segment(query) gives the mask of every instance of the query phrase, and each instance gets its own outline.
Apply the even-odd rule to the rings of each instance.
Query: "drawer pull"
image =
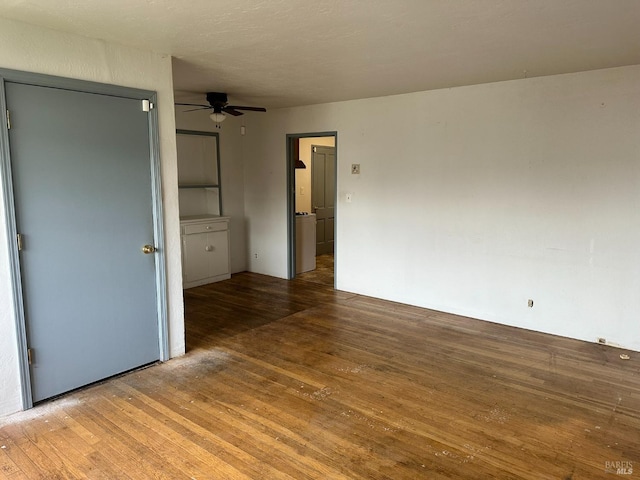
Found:
[[[212,252],[214,250],[214,246],[212,245],[208,245],[205,247],[205,251],[210,252]]]
[[[211,230],[213,228],[210,226],[206,226],[207,231],[208,230]]]

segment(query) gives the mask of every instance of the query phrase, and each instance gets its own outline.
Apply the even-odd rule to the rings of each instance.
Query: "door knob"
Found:
[[[144,245],[142,249],[143,253],[146,254],[151,254],[156,252],[158,250],[152,245]]]

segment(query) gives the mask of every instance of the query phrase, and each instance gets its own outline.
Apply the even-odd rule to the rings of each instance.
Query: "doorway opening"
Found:
[[[287,134],[287,178],[288,194],[287,198],[288,232],[288,279],[299,278],[315,283],[335,286],[335,251],[334,242],[336,231],[335,212],[337,176],[337,157],[336,153],[337,139],[337,132],[313,132],[315,133]]]

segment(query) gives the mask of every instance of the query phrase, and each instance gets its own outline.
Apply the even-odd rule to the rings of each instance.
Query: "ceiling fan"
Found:
[[[183,106],[188,106],[199,107],[184,112],[188,112],[207,109],[212,109],[213,111],[210,116],[211,120],[217,123],[223,122],[226,117],[225,113],[234,116],[239,116],[244,114],[239,110],[262,112],[266,112],[266,109],[262,107],[256,107],[232,105],[228,104],[227,94],[218,92],[206,92],[206,99],[209,105],[186,103],[176,103],[176,105]]]

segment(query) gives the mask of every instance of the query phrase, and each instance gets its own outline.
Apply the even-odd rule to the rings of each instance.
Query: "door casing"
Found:
[[[0,173],[2,177],[3,195],[10,262],[10,271],[18,346],[18,354],[23,409],[30,409],[33,405],[27,346],[27,339],[19,255],[17,243],[17,233],[9,141],[8,121],[6,117],[7,107],[5,92],[5,81],[98,94],[129,98],[149,101],[151,105],[156,106],[156,92],[87,81],[5,69],[0,69],[0,113],[3,118],[0,127]],[[155,256],[156,288],[156,303],[159,339],[160,361],[166,361],[169,357],[167,303],[166,292],[166,263],[164,241],[162,195],[160,168],[160,157],[157,108],[152,108],[149,112],[149,130],[152,201],[154,239],[158,251]]]

